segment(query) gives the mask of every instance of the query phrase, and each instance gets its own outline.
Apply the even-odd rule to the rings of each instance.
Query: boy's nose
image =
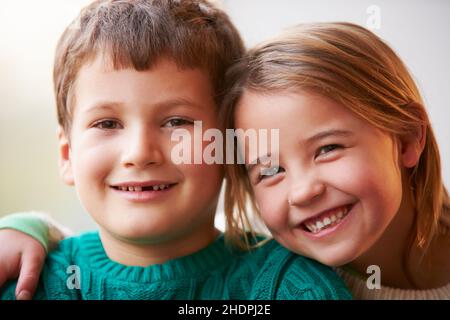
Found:
[[[149,130],[142,129],[129,136],[127,143],[127,147],[126,147],[122,157],[122,162],[125,167],[131,167],[144,168],[150,165],[161,164],[163,161],[163,155],[160,144],[158,140],[157,134],[149,132]]]
[[[326,188],[325,184],[317,179],[313,179],[309,178],[310,179],[304,180],[300,183],[294,183],[291,188],[288,195],[288,201],[289,205],[294,206],[305,206],[310,204],[315,201],[325,192]]]

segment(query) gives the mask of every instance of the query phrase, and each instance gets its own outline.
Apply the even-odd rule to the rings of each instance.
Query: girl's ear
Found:
[[[427,126],[422,124],[423,125],[418,125],[414,133],[408,135],[400,138],[401,146],[401,162],[404,167],[409,168],[416,166],[424,149],[426,141],[426,130]]]
[[[62,127],[60,125],[58,129],[59,153],[59,162],[58,160],[60,176],[65,183],[69,185],[74,185],[74,180],[72,170],[71,157],[71,153],[69,141]]]

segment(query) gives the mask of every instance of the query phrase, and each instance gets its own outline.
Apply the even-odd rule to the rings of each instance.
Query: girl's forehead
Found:
[[[360,118],[353,112],[341,104],[326,96],[314,92],[306,91],[293,92],[291,91],[284,91],[267,94],[255,92],[245,92],[242,97],[237,106],[235,114],[235,121],[238,126],[263,125],[268,127],[285,125],[286,123],[299,124],[308,127],[327,122],[336,122],[338,121],[353,122]]]

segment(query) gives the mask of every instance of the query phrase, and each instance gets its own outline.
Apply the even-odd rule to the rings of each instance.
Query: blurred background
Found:
[[[45,212],[74,231],[82,231],[94,228],[94,224],[79,203],[74,189],[63,184],[59,178],[57,168],[56,116],[51,77],[54,50],[59,36],[67,25],[78,13],[80,9],[92,1],[84,0],[0,0],[0,210],[0,216],[15,212],[32,210]],[[260,41],[277,34],[284,28],[297,23],[327,21],[348,21],[368,27],[390,44],[403,59],[413,74],[424,97],[441,150],[443,166],[443,173],[446,185],[450,186],[450,128],[448,124],[450,119],[450,38],[447,33],[450,28],[450,0],[372,0],[328,0],[216,0],[217,5],[227,11],[241,33],[248,47]],[[220,204],[216,222],[219,228],[223,228],[222,204]]]

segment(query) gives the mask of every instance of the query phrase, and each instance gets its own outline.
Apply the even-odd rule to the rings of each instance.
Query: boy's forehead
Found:
[[[112,52],[108,52],[106,48],[100,52],[93,53],[85,58],[80,67],[78,73],[79,74],[81,70],[88,68],[94,68],[98,71],[105,72],[103,73],[118,71],[128,69],[138,72],[153,71],[162,68],[170,69],[170,71],[174,72],[195,71],[204,75],[213,86],[212,77],[204,66],[197,65],[189,66],[181,63],[169,55],[161,55],[149,61],[147,65],[143,66],[134,64],[131,58],[122,57],[121,59],[114,57]]]
[[[115,68],[110,58],[104,55],[99,55],[89,60],[81,67],[76,79],[73,92],[76,104],[86,104],[88,99],[90,104],[101,105],[107,103],[120,104],[136,102],[145,100],[150,104],[163,103],[167,105],[183,104],[208,108],[215,106],[213,85],[207,73],[201,68],[186,68],[178,65],[173,59],[162,57],[146,70],[137,70],[131,66]]]
[[[200,66],[185,66],[179,63],[169,56],[160,56],[146,68],[142,69],[133,65],[132,61],[119,63],[114,62],[112,56],[106,53],[100,53],[87,58],[82,64],[76,75],[74,83],[75,87],[81,81],[85,81],[94,75],[105,78],[110,78],[121,73],[126,73],[141,76],[152,74],[155,79],[159,78],[163,82],[176,84],[181,81],[187,84],[192,84],[192,80],[201,80],[203,91],[209,93],[214,97],[214,83],[211,76],[206,69]],[[84,77],[87,72],[90,77]],[[191,86],[185,85],[189,88]]]

